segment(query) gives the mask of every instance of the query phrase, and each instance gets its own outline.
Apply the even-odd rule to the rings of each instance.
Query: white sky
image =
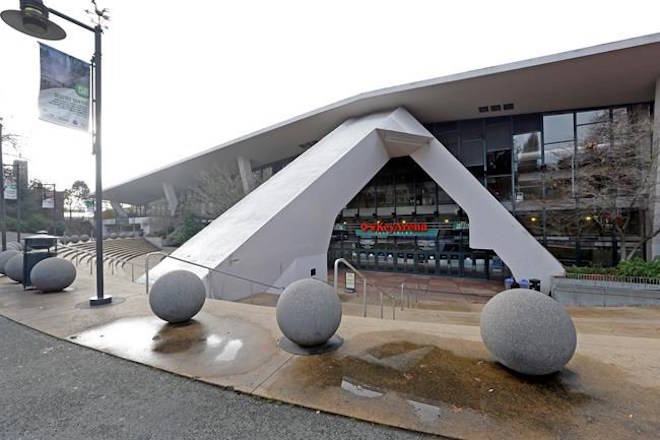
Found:
[[[358,0],[308,1],[230,1],[99,0],[99,4],[111,9],[112,22],[104,37],[103,101],[104,187],[116,184],[176,160],[307,111],[365,91],[604,43],[660,31],[660,1],[639,1],[418,1]],[[94,169],[90,135],[37,120],[39,57],[37,41],[0,23],[0,116],[4,117],[5,132],[21,134],[22,155],[29,160],[30,177],[68,188],[75,179],[84,179],[93,189]],[[54,17],[69,35],[64,41],[46,43],[88,62],[93,52],[93,34]],[[87,0],[45,0],[47,5],[87,22]],[[0,0],[0,9],[18,8],[18,0]],[[205,5],[193,9],[190,4]]]

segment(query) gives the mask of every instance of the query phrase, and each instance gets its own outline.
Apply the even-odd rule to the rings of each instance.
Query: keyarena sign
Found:
[[[393,223],[385,223],[381,222],[375,223],[366,223],[361,223],[360,228],[362,232],[385,233],[389,234],[407,232],[427,232],[429,229],[427,223],[405,223],[401,222]]]

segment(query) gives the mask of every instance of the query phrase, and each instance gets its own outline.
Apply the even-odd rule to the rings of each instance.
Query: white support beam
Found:
[[[170,216],[174,216],[176,212],[178,205],[178,200],[174,186],[169,183],[163,182],[162,185],[164,194],[168,205],[168,209],[170,213]]]
[[[239,171],[243,188],[244,194],[248,194],[254,186],[254,181],[250,159],[240,155],[237,159],[237,163]]]
[[[403,108],[348,120],[296,159],[291,164],[253,191],[179,248],[171,255],[240,276],[239,278],[218,274],[213,275],[211,293],[213,297],[234,300],[270,289],[245,279],[254,280],[281,288],[296,280],[310,277],[313,271],[318,279],[327,280],[327,252],[336,216],[346,205],[392,157],[411,156],[466,212],[470,220],[470,244],[472,248],[494,250],[511,270],[516,278],[539,278],[542,283],[542,290],[549,291],[552,276],[565,273],[562,266],[429,131]],[[167,258],[150,271],[150,279],[154,280],[166,273],[180,268],[194,271],[204,280],[209,271]]]

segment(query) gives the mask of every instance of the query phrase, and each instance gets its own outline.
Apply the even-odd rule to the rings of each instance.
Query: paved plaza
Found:
[[[254,397],[163,372],[78,346],[43,334],[0,317],[0,369],[3,373],[0,377],[0,439],[63,439],[68,440],[109,439],[275,439],[343,439],[348,438],[371,439],[418,439],[419,434],[354,420]]]
[[[321,356],[299,357],[280,350],[276,343],[281,336],[275,320],[275,308],[209,299],[194,321],[186,325],[168,325],[151,314],[143,286],[117,276],[106,276],[107,291],[115,295],[117,305],[88,309],[85,299],[94,293],[94,278],[82,269],[74,286],[62,293],[44,295],[30,292],[5,278],[0,279],[0,314],[58,338],[200,382],[232,388],[243,393],[390,426],[460,438],[603,438],[658,438],[660,425],[655,409],[660,405],[660,354],[657,349],[660,336],[660,309],[570,309],[578,330],[578,352],[563,372],[541,379],[522,378],[496,364],[480,341],[478,310],[432,309],[412,309],[396,316],[397,320],[369,317],[346,313],[338,332],[346,341],[338,351]],[[89,372],[102,371],[95,358],[117,363],[117,359],[47,338],[51,347],[70,347],[77,360],[64,372],[53,364],[43,365],[20,359],[21,337],[8,336],[3,354],[7,368],[20,373],[5,375],[9,388],[23,382],[30,383],[37,403],[45,405],[55,398],[39,397],[37,389],[59,383],[58,375],[89,374],[84,361],[89,356]],[[61,429],[89,430],[118,422],[123,404],[131,417],[157,413],[150,405],[150,380],[131,382],[125,403],[112,404],[115,418],[70,418]],[[93,390],[85,388],[81,400],[93,406],[115,388],[114,381],[100,381]],[[192,425],[210,420],[210,414],[226,406],[220,393],[200,406]],[[172,393],[170,411],[180,399],[182,407],[192,395]],[[10,416],[14,423],[32,423],[16,415]],[[86,415],[87,406],[81,403],[77,410]],[[154,426],[146,421],[145,433]],[[95,382],[91,375],[83,383]],[[345,429],[358,429],[349,424]]]

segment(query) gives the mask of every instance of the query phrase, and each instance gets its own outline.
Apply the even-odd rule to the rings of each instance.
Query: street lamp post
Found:
[[[101,52],[102,20],[107,20],[106,9],[99,10],[93,0],[94,12],[97,18],[97,23],[94,28],[51,8],[46,7],[41,0],[20,0],[20,10],[5,10],[0,15],[5,22],[16,30],[37,38],[51,40],[60,40],[66,38],[66,32],[57,24],[49,20],[49,13],[57,16],[86,30],[93,32],[95,37],[95,50],[92,64],[94,76],[94,109],[93,114],[94,118],[93,149],[95,157],[96,173],[95,208],[96,270],[96,296],[89,299],[90,306],[102,305],[111,303],[112,297],[104,294],[103,264],[102,203],[102,157],[101,124]]]

